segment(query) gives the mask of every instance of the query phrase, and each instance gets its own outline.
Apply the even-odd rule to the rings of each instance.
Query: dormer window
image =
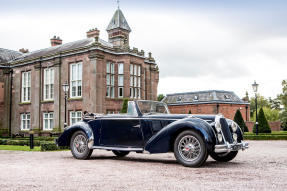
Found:
[[[176,101],[179,102],[181,102],[183,100],[181,96],[178,96]]]
[[[224,95],[225,100],[230,100],[230,95]]]
[[[198,101],[199,98],[196,94],[193,99],[193,101]]]

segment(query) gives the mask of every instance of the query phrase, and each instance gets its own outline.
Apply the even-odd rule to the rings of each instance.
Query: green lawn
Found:
[[[24,146],[8,145],[0,145],[0,150],[8,150],[23,151],[39,151],[41,150],[39,146],[35,147],[33,147],[35,148],[31,150],[29,146]]]

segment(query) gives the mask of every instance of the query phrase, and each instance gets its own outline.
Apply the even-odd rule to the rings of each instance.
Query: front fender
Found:
[[[70,146],[70,140],[72,136],[75,132],[80,130],[84,132],[86,135],[88,139],[88,147],[91,149],[93,147],[94,141],[94,137],[93,132],[89,124],[84,122],[77,122],[77,123],[65,129],[63,133],[60,136],[57,141],[58,146]]]
[[[197,118],[187,118],[189,119],[185,119],[179,120],[168,125],[159,131],[159,132],[149,139],[145,146],[145,150],[151,153],[164,153],[172,150],[173,144],[173,142],[178,134],[185,130],[192,130],[196,131],[200,133],[204,139],[208,150],[209,152],[213,150],[216,143],[216,138],[211,126],[209,124],[202,120]]]

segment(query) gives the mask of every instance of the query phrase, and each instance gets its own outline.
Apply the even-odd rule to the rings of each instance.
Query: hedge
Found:
[[[57,145],[55,143],[51,142],[41,142],[40,147],[41,147],[41,151],[49,151],[58,150],[59,149]]]
[[[261,135],[244,135],[244,139],[249,140],[287,140],[287,136],[285,135],[272,135],[274,134],[270,135],[271,134],[264,135],[265,134]]]

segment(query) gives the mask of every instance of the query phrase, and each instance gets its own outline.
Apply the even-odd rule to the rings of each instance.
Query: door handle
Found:
[[[135,128],[140,128],[140,125],[139,124],[137,125],[131,126]]]

